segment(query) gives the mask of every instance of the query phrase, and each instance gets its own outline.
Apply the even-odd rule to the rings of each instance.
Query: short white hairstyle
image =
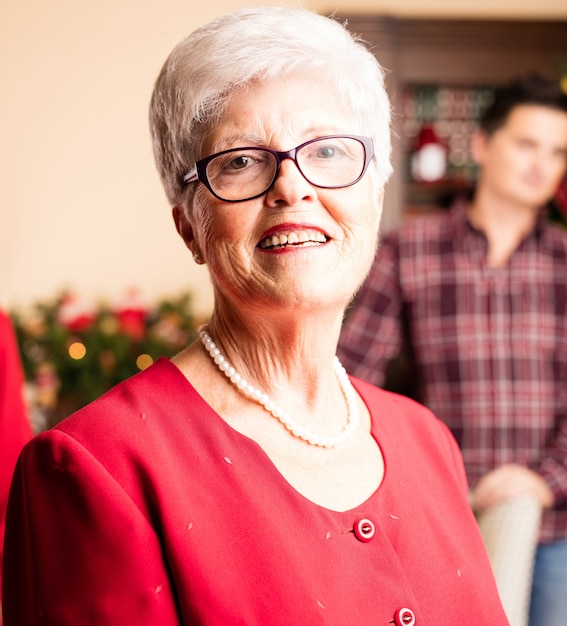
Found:
[[[376,149],[372,166],[377,183],[381,188],[391,175],[390,103],[384,85],[384,71],[375,57],[363,43],[334,18],[325,17],[303,8],[259,7],[243,9],[219,17],[197,29],[174,48],[162,68],[155,85],[150,104],[150,122],[155,160],[168,199],[172,206],[182,203],[187,197],[183,177],[196,163],[206,130],[221,117],[232,91],[256,81],[279,79],[292,73],[312,76],[314,81],[324,80],[333,85],[344,108],[352,113],[353,132],[372,137]]]

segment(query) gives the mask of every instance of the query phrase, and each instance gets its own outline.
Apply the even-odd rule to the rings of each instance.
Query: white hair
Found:
[[[361,41],[336,20],[299,8],[273,7],[260,7],[239,10],[215,19],[196,30],[175,47],[167,59],[156,81],[150,104],[150,123],[155,159],[169,202],[173,205],[181,203],[186,191],[181,178],[195,165],[206,129],[220,117],[232,91],[256,81],[275,79],[298,72],[317,80],[321,78],[334,84],[338,97],[346,109],[352,113],[353,132],[373,137],[375,147],[374,167],[378,185],[383,186],[391,174],[390,105],[385,89],[383,70],[374,56]]]

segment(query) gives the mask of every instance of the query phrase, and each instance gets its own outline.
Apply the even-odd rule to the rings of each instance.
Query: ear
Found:
[[[479,130],[472,135],[471,140],[471,155],[473,159],[478,165],[482,165],[484,160],[490,138],[486,132]]]
[[[189,222],[182,207],[175,205],[171,210],[171,214],[175,223],[175,228],[185,243],[185,244],[191,251],[191,243],[195,240],[195,236],[193,234],[193,228]]]
[[[181,206],[177,205],[172,208],[172,214],[176,229],[188,248],[193,252],[197,248],[192,226],[186,216],[185,212]]]
[[[195,237],[193,228],[185,212],[181,206],[177,205],[172,208],[172,215],[178,232],[184,241],[186,246],[192,253],[194,261],[199,265],[203,265],[205,262],[204,258]]]

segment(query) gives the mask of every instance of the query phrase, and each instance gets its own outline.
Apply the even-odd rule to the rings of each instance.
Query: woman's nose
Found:
[[[272,186],[267,194],[266,202],[285,203],[291,205],[295,204],[301,200],[305,200],[314,199],[317,194],[316,189],[302,174],[293,159],[287,158],[281,162],[277,176]]]

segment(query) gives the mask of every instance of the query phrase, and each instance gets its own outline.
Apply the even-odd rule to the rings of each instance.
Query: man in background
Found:
[[[549,223],[542,210],[565,175],[567,159],[567,95],[555,84],[534,75],[497,89],[492,105],[486,110],[471,146],[480,171],[473,201],[457,203],[450,212],[409,220],[383,239],[372,269],[347,318],[339,346],[339,357],[349,373],[389,388],[393,363],[411,364],[402,377],[418,398],[449,426],[461,447],[477,513],[504,502],[530,494],[543,508],[533,579],[530,626],[556,626],[567,621],[567,234]]]

